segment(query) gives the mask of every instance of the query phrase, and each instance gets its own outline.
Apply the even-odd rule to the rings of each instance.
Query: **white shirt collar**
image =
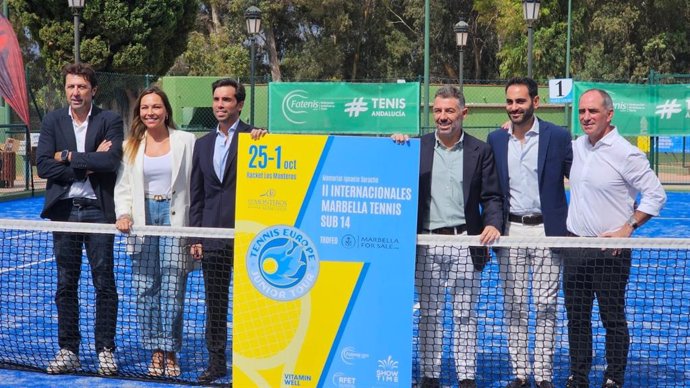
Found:
[[[531,127],[526,133],[526,135],[532,132],[537,135],[539,134],[539,121],[536,115],[534,115],[534,119],[533,123]],[[509,130],[508,128],[508,132],[512,137],[513,133],[513,125],[511,124]]]
[[[74,118],[71,106],[69,106],[68,109],[68,114],[74,121]],[[86,117],[87,117],[87,121],[89,117],[90,118],[92,112],[93,104],[91,104],[89,110],[89,111]]]

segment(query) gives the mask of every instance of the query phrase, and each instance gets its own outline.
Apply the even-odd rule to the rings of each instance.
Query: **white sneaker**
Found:
[[[61,349],[57,354],[53,360],[49,363],[46,371],[50,374],[60,374],[74,372],[80,368],[80,362],[79,358],[77,354],[69,350],[65,349]]]
[[[103,375],[110,376],[117,374],[118,368],[113,351],[109,349],[105,348],[98,355],[99,366],[97,372],[99,375]]]

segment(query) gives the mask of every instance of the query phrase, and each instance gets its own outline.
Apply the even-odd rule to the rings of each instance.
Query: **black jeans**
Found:
[[[234,250],[232,245],[227,245],[222,248],[205,251],[202,260],[202,266],[204,281],[206,305],[206,342],[209,355],[209,367],[220,368],[227,368],[226,350],[228,339],[227,327],[230,280],[233,266],[233,256]]]
[[[117,318],[118,300],[113,267],[114,263],[113,250],[114,234],[87,234],[60,232],[53,232],[54,252],[57,264],[58,278],[55,300],[58,312],[58,341],[60,348],[69,350],[78,354],[81,337],[79,329],[79,310],[78,291],[82,260],[82,247],[85,246],[96,294],[95,349],[99,352],[106,348],[115,350],[114,342]],[[52,220],[61,221],[99,223],[107,223],[103,211],[96,206],[74,206],[71,200],[62,200],[55,205],[60,216]]]
[[[605,351],[607,366],[603,380],[611,379],[623,385],[630,339],[625,312],[625,294],[631,266],[631,251],[625,248],[615,256],[613,250],[589,249],[563,249],[564,259],[563,285],[568,321],[568,332],[570,352],[571,372],[577,387],[589,387],[589,374],[592,362],[592,310],[594,298],[598,300],[600,315],[606,332]]]

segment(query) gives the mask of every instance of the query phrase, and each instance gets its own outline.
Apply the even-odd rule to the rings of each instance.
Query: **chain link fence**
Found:
[[[212,110],[212,95],[211,84],[220,77],[160,77],[149,75],[98,73],[99,84],[95,100],[96,105],[118,112],[122,116],[127,130],[131,122],[137,97],[141,90],[155,83],[161,86],[167,93],[173,109],[172,116],[178,127],[200,135],[216,127],[216,123]],[[44,81],[44,77],[35,77],[42,79],[40,84],[30,83],[30,101],[31,123],[29,131],[8,107],[5,111],[10,125],[0,126],[0,144],[15,143],[0,154],[0,195],[31,192],[45,188],[45,182],[36,175],[34,152],[37,143],[41,120],[45,113],[66,105],[62,79]],[[489,132],[500,126],[508,120],[505,110],[504,80],[467,80],[463,88],[470,114],[463,124],[467,132],[481,139],[485,139]],[[628,140],[647,151],[651,162],[665,184],[690,184],[689,137],[653,138],[633,137]],[[253,90],[248,79],[236,79],[245,84],[247,94],[241,116],[242,121],[251,122],[252,112],[254,125],[268,129],[269,92],[268,79],[259,79]],[[425,117],[424,103],[427,99],[427,92],[421,79],[383,79],[361,80],[356,82],[421,82],[420,119],[422,133],[432,132],[435,128],[430,106],[435,92],[443,84],[457,84],[457,80],[434,77],[428,91],[429,115]],[[566,107],[562,104],[551,104],[548,99],[548,85],[540,85],[541,104],[536,113],[540,118],[568,128],[570,122]],[[662,75],[651,72],[649,83],[688,83],[690,75]],[[294,80],[301,82],[319,81],[328,82],[323,80]]]
[[[652,138],[642,137],[643,145],[646,146],[650,161],[664,184],[690,185],[690,136],[661,136]],[[662,84],[690,84],[690,74],[664,74],[658,73],[652,70],[649,76],[649,82],[651,85]],[[688,105],[688,111],[685,115],[690,115],[690,105]]]

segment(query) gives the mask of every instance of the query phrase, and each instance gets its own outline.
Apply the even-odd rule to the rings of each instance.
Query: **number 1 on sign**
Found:
[[[565,79],[553,79],[549,80],[549,98],[550,102],[563,103],[567,103],[572,102],[573,82],[571,78]]]

